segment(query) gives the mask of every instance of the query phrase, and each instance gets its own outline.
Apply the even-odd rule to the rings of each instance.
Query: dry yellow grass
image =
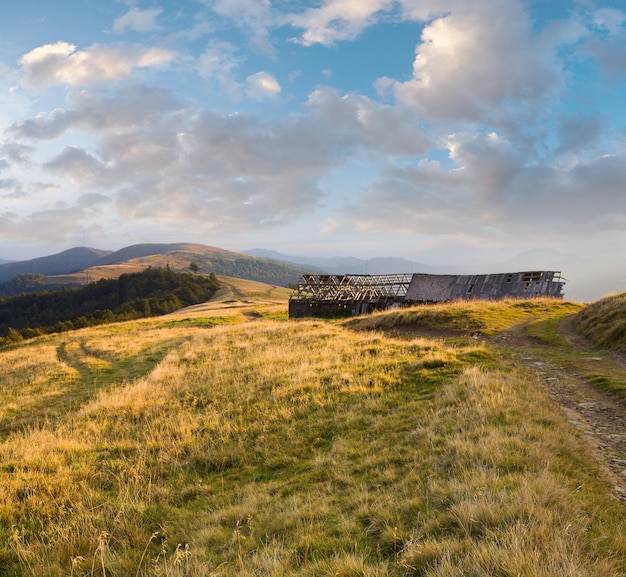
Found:
[[[398,340],[376,332],[356,333],[335,322],[309,320],[289,322],[262,319],[276,304],[243,302],[246,298],[164,318],[92,328],[30,341],[0,352],[0,374],[11,386],[0,390],[0,406],[18,405],[22,426],[8,428],[0,446],[0,575],[22,576],[161,575],[391,576],[578,575],[617,576],[626,572],[626,510],[610,496],[608,485],[577,436],[532,376],[497,368],[497,360],[481,343],[455,347],[423,338]],[[64,392],[43,419],[36,398],[61,387]],[[215,319],[226,304],[235,305],[237,323],[219,325]],[[30,387],[30,404],[20,408],[19,390]]]

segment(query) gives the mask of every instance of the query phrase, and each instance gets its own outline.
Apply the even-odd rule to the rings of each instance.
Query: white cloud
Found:
[[[62,188],[68,205],[74,195],[79,208],[95,204],[101,206],[105,197],[113,196],[114,202],[105,218],[112,219],[114,209],[120,219],[132,219],[138,224],[153,219],[173,224],[184,222],[198,231],[234,232],[245,226],[251,230],[287,224],[317,207],[323,194],[319,184],[323,174],[342,164],[347,149],[345,139],[333,131],[330,125],[305,116],[288,117],[272,122],[262,122],[253,116],[239,115],[219,115],[206,110],[160,117],[160,121],[122,125],[121,120],[128,111],[116,110],[117,118],[106,126],[98,140],[92,148],[67,146],[43,166]],[[85,113],[87,107],[73,112],[96,125],[96,120]],[[113,114],[114,107],[112,101],[105,112]],[[87,101],[90,107],[96,104],[95,99]],[[80,191],[91,190],[88,198]],[[122,98],[117,104],[122,108],[125,102]]]
[[[253,100],[275,100],[281,92],[281,87],[278,81],[272,74],[265,72],[259,72],[247,77],[246,82],[246,95]]]
[[[493,236],[493,231],[500,231],[502,240],[510,243],[521,242],[535,244],[552,240],[558,235],[563,241],[592,235],[609,230],[619,231],[626,216],[626,198],[623,194],[623,183],[626,179],[626,156],[620,155],[588,154],[584,157],[572,157],[568,166],[560,166],[554,157],[543,158],[539,163],[529,150],[525,152],[500,134],[452,134],[447,145],[454,167],[446,169],[436,162],[403,163],[388,167],[372,183],[357,205],[347,207],[343,215],[344,222],[364,230],[436,235],[464,235],[485,241]]]
[[[20,61],[23,72],[22,84],[37,87],[56,84],[66,84],[71,86],[100,84],[125,79],[137,68],[152,68],[161,69],[167,67],[176,58],[174,52],[160,48],[145,48],[136,44],[121,43],[108,45],[94,45],[83,51],[77,51],[76,46],[63,41],[39,47],[24,55]]]
[[[94,186],[104,186],[111,184],[110,169],[106,164],[85,150],[75,146],[68,146],[58,155],[53,159],[46,163],[45,167],[49,170],[68,178],[71,182],[82,185]]]
[[[132,30],[138,32],[147,32],[160,29],[155,20],[162,11],[160,8],[143,10],[133,7],[123,16],[116,20],[112,28],[112,33],[121,34],[128,30]]]
[[[65,247],[70,242],[81,242],[76,239],[82,239],[85,230],[90,230],[90,236],[105,236],[102,228],[97,225],[88,225],[87,220],[97,217],[92,208],[76,206],[57,206],[35,211],[24,217],[13,213],[0,213],[0,235],[14,243],[21,240],[32,242],[37,242],[46,247],[55,246]]]
[[[317,116],[327,121],[338,131],[346,131],[358,142],[371,149],[381,151],[391,155],[416,156],[426,153],[430,144],[429,135],[418,129],[416,119],[406,110],[396,107],[382,105],[360,95],[350,94],[342,96],[335,90],[329,87],[320,87],[309,96],[308,107],[315,112]]]
[[[595,26],[608,31],[610,35],[620,35],[625,32],[624,27],[626,24],[626,12],[612,8],[603,8],[595,10],[592,14],[592,21]]]
[[[595,37],[588,40],[580,52],[583,56],[591,56],[597,60],[605,77],[613,80],[623,78],[626,74],[626,30],[620,35],[612,35],[606,40],[601,40]]]
[[[529,18],[519,1],[488,2],[484,0],[476,0],[460,6],[452,12],[437,18],[424,27],[420,43],[417,47],[412,80],[395,83],[395,93],[399,101],[413,107],[425,116],[446,119],[464,119],[478,121],[493,121],[495,107],[520,106],[533,106],[552,98],[563,85],[563,75],[556,57],[556,49],[533,34]]]
[[[606,119],[598,113],[577,113],[567,115],[563,114],[558,118],[557,135],[560,143],[556,151],[557,154],[571,153],[576,154],[590,150],[594,150],[598,145],[600,138],[605,130]]]
[[[275,26],[280,18],[273,9],[270,0],[205,0],[204,2],[218,15],[230,21],[230,23],[244,30],[248,36],[248,44],[252,51],[263,54],[267,57],[274,59],[276,55],[276,51],[270,39],[270,29]]]
[[[294,27],[304,29],[303,35],[296,41],[306,46],[310,46],[317,43],[325,45],[332,45],[338,41],[352,39],[359,35],[363,30],[376,22],[380,12],[392,8],[395,3],[395,0],[326,0],[320,8],[310,8],[302,13],[289,15],[289,21]]]
[[[209,0],[208,3],[214,11],[222,16],[230,18],[242,24],[255,28],[265,28],[272,20],[272,10],[270,0]]]
[[[233,43],[212,41],[198,59],[198,69],[201,76],[207,79],[216,85],[220,91],[224,92],[236,100],[240,99],[243,93],[243,88],[237,80],[234,71],[240,66],[244,59],[237,55],[238,48]]]
[[[184,108],[168,90],[137,85],[132,85],[111,93],[89,90],[82,90],[69,93],[66,100],[69,108],[58,108],[49,113],[41,113],[32,118],[19,121],[12,124],[9,131],[19,137],[35,140],[44,140],[56,138],[65,132],[74,129],[101,135],[111,131],[125,131],[138,126],[157,126],[162,119],[179,112]]]

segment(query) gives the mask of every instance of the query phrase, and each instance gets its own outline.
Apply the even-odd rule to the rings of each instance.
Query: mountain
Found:
[[[10,260],[0,258],[0,265],[5,264],[10,262],[12,261],[8,261]]]
[[[129,246],[108,254],[99,260],[95,266],[100,266],[112,264],[117,264],[135,259],[158,255],[162,255],[177,252],[207,255],[213,255],[234,260],[242,254],[236,252],[205,245],[193,243],[143,243]]]
[[[484,274],[540,270],[560,271],[565,281],[564,294],[566,299],[581,302],[593,302],[606,295],[626,292],[626,268],[618,263],[609,269],[598,260],[555,250],[542,248],[525,251],[505,260],[480,263],[463,263],[434,266],[398,258],[377,258],[366,260],[350,257],[307,257],[288,255],[273,251],[262,249],[248,250],[246,254],[314,267],[318,271],[334,274],[385,274],[418,272],[436,274]]]
[[[263,249],[254,249],[243,252],[249,255],[264,258],[269,258],[280,261],[288,262],[302,266],[314,267],[317,272],[324,272],[330,274],[388,274],[420,272],[425,273],[433,273],[441,272],[440,268],[401,258],[385,257],[379,257],[365,260],[354,257],[307,257],[287,255],[274,251]]]
[[[104,273],[114,273],[107,276],[115,276],[119,266],[140,270],[150,267],[168,267],[174,270],[190,270],[192,266],[198,272],[206,274],[213,272],[218,275],[246,279],[284,287],[297,282],[303,274],[310,272],[310,268],[272,259],[256,257],[243,253],[200,244],[188,243],[173,243],[169,244],[143,244],[130,246],[110,254],[85,271],[92,281]]]
[[[86,247],[76,247],[51,256],[41,257],[25,261],[10,262],[4,264],[0,264],[0,282],[7,281],[20,275],[30,273],[47,275],[45,276],[64,274],[68,274],[80,271],[96,263],[110,252]]]
[[[175,271],[194,271],[205,274],[214,273],[218,275],[251,280],[284,287],[297,283],[303,274],[311,272],[310,268],[276,260],[256,257],[242,253],[194,243],[177,243],[163,244],[156,243],[131,245],[115,252],[91,249],[76,248],[51,256],[25,261],[0,265],[0,296],[16,295],[16,287],[27,287],[22,292],[37,292],[56,289],[60,286],[75,286],[99,280],[116,278],[125,273],[139,272],[148,268],[169,268]]]

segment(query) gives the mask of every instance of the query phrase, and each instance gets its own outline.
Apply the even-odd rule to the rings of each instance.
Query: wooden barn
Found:
[[[303,275],[289,301],[289,318],[332,315],[356,315],[387,308],[423,303],[434,303],[465,299],[497,300],[507,298],[530,298],[542,296],[563,298],[562,290],[565,282],[558,271],[530,271],[524,272],[472,275],[397,274],[389,275]]]

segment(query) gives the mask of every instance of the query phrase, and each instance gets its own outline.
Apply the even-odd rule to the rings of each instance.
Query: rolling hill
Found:
[[[77,247],[49,256],[37,258],[25,261],[19,261],[0,264],[0,283],[9,280],[23,274],[42,274],[47,276],[72,273],[80,271],[93,265],[110,252],[97,249],[82,247]]]
[[[191,265],[200,273],[206,274],[213,273],[220,275],[245,279],[281,286],[287,286],[297,282],[303,274],[313,271],[312,267],[300,266],[271,259],[255,257],[242,253],[199,244],[187,243],[141,244],[129,246],[114,252],[83,248],[76,248],[46,257],[0,265],[0,296],[13,296],[19,288],[29,286],[32,292],[46,289],[46,286],[57,288],[62,285],[79,286],[98,280],[115,278],[125,273],[138,272],[147,268],[167,267],[177,271],[189,271]],[[46,278],[26,278],[23,282],[15,281],[19,276],[42,274]]]
[[[262,258],[266,258],[312,267],[317,270],[332,274],[389,274],[419,272],[436,274],[452,271],[445,267],[435,267],[425,264],[401,258],[383,257],[377,257],[366,260],[354,257],[308,257],[289,255],[266,249],[245,250],[245,254]]]
[[[88,328],[27,340],[0,350],[0,576],[29,577],[44,575],[229,576],[275,575],[415,577],[505,575],[617,577],[626,571],[626,509],[617,492],[625,478],[613,480],[600,462],[578,420],[561,409],[547,388],[570,373],[596,375],[612,365],[596,359],[601,354],[550,337],[552,329],[584,307],[554,300],[426,306],[410,311],[389,311],[353,321],[287,320],[285,289],[231,278],[211,300],[161,317]],[[559,379],[543,375],[558,354]],[[617,467],[624,456],[610,450]],[[625,396],[612,400],[616,408]]]

